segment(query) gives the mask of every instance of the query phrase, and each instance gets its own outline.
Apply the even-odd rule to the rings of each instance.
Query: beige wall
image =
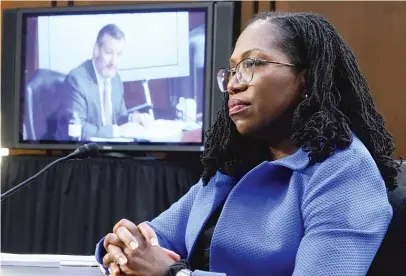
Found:
[[[402,156],[406,157],[406,49],[406,2],[373,2],[357,1],[351,2],[343,1],[339,2],[325,1],[277,1],[273,3],[277,11],[309,11],[318,13],[326,17],[336,28],[354,50],[363,72],[367,78],[373,97],[379,110],[384,116],[389,130],[395,138],[396,144],[395,158]],[[251,2],[243,2],[242,17],[243,25],[253,14],[255,5]]]

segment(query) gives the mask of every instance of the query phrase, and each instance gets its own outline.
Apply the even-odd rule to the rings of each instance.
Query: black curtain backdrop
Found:
[[[27,187],[14,194],[2,202],[1,211],[1,251],[6,253],[33,254],[57,254],[90,255],[94,253],[95,244],[106,234],[112,231],[112,227],[122,218],[126,218],[137,223],[154,218],[166,209],[188,191],[199,179],[200,167],[195,165],[176,164],[163,161],[147,161],[130,159],[96,158],[97,159],[73,160],[58,164]],[[1,159],[1,190],[4,192],[33,175],[55,159],[54,157],[32,156],[10,156]]]

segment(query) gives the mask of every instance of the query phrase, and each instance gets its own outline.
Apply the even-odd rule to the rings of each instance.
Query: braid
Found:
[[[294,145],[309,153],[311,164],[321,162],[333,154],[338,149],[345,149],[350,145],[353,132],[357,135],[367,148],[374,159],[388,188],[394,188],[396,184],[396,176],[399,170],[399,166],[391,157],[395,149],[392,137],[386,129],[384,119],[377,111],[366,81],[362,74],[351,49],[337,33],[333,26],[322,17],[311,13],[287,13],[265,12],[256,15],[248,22],[247,26],[258,21],[268,21],[277,26],[282,33],[283,39],[281,46],[300,70],[307,69],[308,98],[300,103],[295,111],[293,119],[293,134],[291,138]],[[227,103],[228,95],[226,95],[221,109],[218,113],[216,122],[208,132],[205,148],[202,157],[204,169],[202,176],[203,181],[207,183],[217,170],[236,177],[244,173],[268,157],[263,152],[270,152],[265,145],[241,136],[229,118]],[[242,151],[242,142],[252,147]]]

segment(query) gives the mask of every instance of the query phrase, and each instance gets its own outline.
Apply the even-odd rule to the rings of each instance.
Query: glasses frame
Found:
[[[286,66],[291,67],[297,67],[297,65],[289,63],[273,61],[261,59],[249,58],[245,58],[238,62],[237,65],[233,68],[220,68],[217,73],[217,82],[221,92],[225,93],[228,92],[227,89],[224,89],[222,84],[224,81],[224,77],[225,73],[227,73],[231,76],[228,81],[228,84],[237,74],[237,69],[243,61],[249,60],[253,61],[252,72],[250,80],[245,83],[243,83],[237,78],[238,83],[242,84],[249,85],[253,78],[255,72],[255,68],[257,64],[264,63],[273,64]],[[225,72],[220,76],[219,74],[222,72]]]

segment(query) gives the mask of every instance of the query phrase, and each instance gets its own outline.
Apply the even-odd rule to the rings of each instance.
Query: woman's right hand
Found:
[[[158,240],[155,232],[154,231],[147,223],[143,222],[137,226],[139,230],[144,237],[151,246],[159,246]],[[178,254],[173,251],[169,250],[165,248],[161,247],[162,250],[166,252],[169,257],[171,258],[176,262],[180,260],[181,258]],[[120,223],[121,222],[117,223],[120,224]]]
[[[132,275],[131,271],[124,265],[127,263],[127,259],[122,250],[126,245],[121,240],[117,235],[113,233],[109,233],[104,240],[104,247],[108,253],[105,256],[103,260],[103,264],[109,267],[111,275],[120,275],[120,266],[122,271],[128,275]],[[159,246],[157,237],[153,229],[146,223],[142,223],[137,226],[139,230],[146,240],[149,245],[153,246]],[[166,254],[176,262],[180,260],[180,256],[176,253],[172,251],[165,248],[161,248]],[[133,223],[129,221],[124,219],[116,224],[113,231],[122,226],[127,227],[125,226]]]

